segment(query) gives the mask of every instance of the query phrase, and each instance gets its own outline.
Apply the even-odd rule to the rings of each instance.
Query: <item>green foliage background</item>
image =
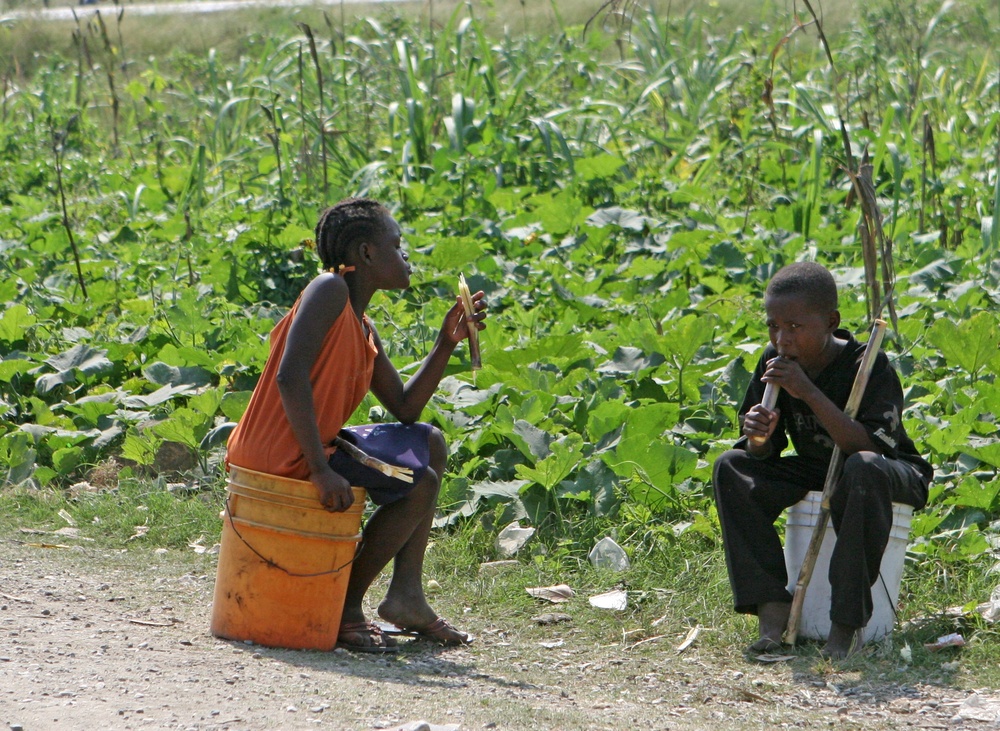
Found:
[[[599,536],[611,532],[635,555],[718,541],[709,483],[711,462],[736,438],[735,411],[765,335],[760,302],[764,285],[777,268],[796,259],[817,259],[832,268],[841,284],[844,324],[862,335],[868,329],[862,260],[838,120],[844,118],[855,154],[868,151],[895,263],[898,322],[886,345],[907,386],[906,427],[938,469],[930,509],[915,518],[911,552],[943,568],[995,554],[1000,501],[997,388],[1000,103],[995,16],[988,1],[935,7],[914,1],[908,14],[896,3],[874,3],[851,30],[833,38],[836,69],[824,58],[814,30],[785,15],[719,35],[712,18],[691,14],[669,17],[631,5],[628,24],[604,21],[542,37],[488,34],[476,6],[460,7],[442,28],[390,16],[342,26],[328,18],[286,34],[253,34],[238,58],[176,53],[141,61],[126,54],[127,38],[113,20],[90,19],[73,30],[75,56],[49,55],[31,72],[5,67],[0,78],[0,302],[0,475],[5,485],[67,488],[118,456],[146,475],[164,442],[183,444],[198,458],[197,479],[218,486],[226,426],[239,419],[267,355],[267,333],[318,267],[304,244],[323,206],[350,195],[373,195],[390,205],[403,225],[417,275],[408,293],[374,300],[372,314],[403,373],[424,355],[455,292],[458,272],[488,295],[492,316],[483,337],[484,367],[474,379],[460,350],[425,417],[442,428],[450,443],[452,473],[441,498],[441,525],[477,522],[489,532],[515,518],[538,525],[551,556],[580,560]],[[372,401],[355,416],[361,422],[384,417]],[[3,24],[0,43],[18,32],[15,24]]]

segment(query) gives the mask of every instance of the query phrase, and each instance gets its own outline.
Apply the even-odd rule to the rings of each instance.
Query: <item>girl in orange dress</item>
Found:
[[[227,462],[244,468],[313,482],[322,505],[334,512],[346,510],[353,502],[352,484],[365,488],[378,507],[363,529],[363,547],[352,566],[337,645],[356,651],[395,652],[395,640],[363,615],[362,599],[373,581],[390,560],[394,565],[388,592],[378,608],[379,617],[409,634],[425,636],[444,644],[466,644],[473,639],[436,615],[424,596],[422,577],[423,561],[448,451],[439,429],[416,421],[439,383],[453,350],[474,328],[483,330],[486,307],[481,290],[473,296],[475,314],[468,319],[459,298],[448,312],[433,347],[417,372],[405,384],[386,354],[378,333],[364,312],[376,290],[402,290],[409,286],[411,271],[407,254],[401,247],[401,229],[387,209],[371,199],[347,199],[324,211],[316,228],[317,250],[325,270],[307,285],[289,313],[273,328],[269,358],[247,409],[228,441]],[[412,484],[356,462],[331,444],[338,435],[384,462],[412,469]],[[370,389],[399,423],[342,428]]]

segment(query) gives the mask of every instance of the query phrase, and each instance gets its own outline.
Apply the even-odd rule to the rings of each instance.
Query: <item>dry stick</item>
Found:
[[[49,122],[51,129],[57,184],[62,214],[62,222],[72,249],[76,268],[78,282],[84,299],[89,299],[82,271],[79,251],[69,218],[62,173],[62,154],[66,138],[69,133],[69,125],[75,123],[76,119],[75,114],[65,130],[56,130],[50,117]]]
[[[96,11],[95,16],[96,22],[103,44],[106,56],[105,67],[106,77],[108,82],[112,113],[113,139],[116,155],[119,148],[119,100],[117,96],[114,72],[114,51],[108,35],[106,26],[100,12]]]
[[[841,139],[845,153],[846,169],[853,182],[854,188],[862,207],[860,227],[865,262],[866,284],[870,316],[874,319],[887,301],[894,328],[898,325],[894,303],[888,295],[884,298],[879,294],[879,284],[876,272],[875,251],[874,243],[878,242],[882,255],[882,269],[883,285],[888,293],[891,289],[895,278],[891,246],[882,229],[882,219],[872,185],[870,191],[865,190],[865,183],[871,181],[871,166],[865,161],[857,171],[849,135],[843,115],[844,103],[840,95],[838,82],[839,74],[835,65],[831,48],[824,32],[822,23],[809,0],[802,1],[816,22],[818,35],[834,76],[834,92]]]
[[[862,240],[866,274],[866,282],[874,296],[870,301],[869,309],[872,320],[877,319],[881,311],[887,306],[894,329],[898,329],[898,320],[892,295],[895,279],[892,243],[885,234],[882,224],[883,218],[877,200],[873,179],[873,168],[866,150],[857,174],[847,170],[857,192],[862,215],[859,227]],[[880,291],[876,265],[880,260],[882,271],[882,290]],[[878,253],[874,250],[877,242]]]
[[[389,464],[369,455],[355,445],[338,436],[334,438],[333,442],[336,447],[343,450],[347,455],[356,461],[381,473],[408,483],[413,483],[412,469]]]
[[[327,135],[325,111],[324,80],[313,31],[307,23],[298,23],[306,36],[308,41],[310,54],[315,69],[319,100],[318,122],[320,135],[320,148],[323,177],[323,187],[324,199],[327,195],[329,186],[328,177],[327,143],[326,139]]]
[[[824,484],[819,515],[798,576],[785,635],[785,641],[789,644],[794,644],[797,638],[805,596],[825,534],[830,512],[830,497],[839,478],[844,456],[839,446],[834,446]],[[879,351],[886,327],[886,321],[877,318],[867,344],[850,393],[844,412],[850,419],[855,417],[865,392],[871,371]]]

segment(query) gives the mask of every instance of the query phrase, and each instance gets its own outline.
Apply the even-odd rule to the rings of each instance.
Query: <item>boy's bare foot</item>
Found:
[[[834,660],[843,660],[853,655],[860,650],[864,643],[863,634],[863,628],[856,628],[833,622],[829,633],[827,642],[822,652],[826,656]]]
[[[784,632],[786,628],[791,608],[791,604],[787,602],[766,602],[758,605],[757,610],[759,622],[759,639],[748,647],[749,652],[772,652],[780,649]]]

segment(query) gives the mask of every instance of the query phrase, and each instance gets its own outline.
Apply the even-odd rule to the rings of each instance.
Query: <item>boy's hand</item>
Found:
[[[350,508],[354,501],[354,495],[349,481],[331,469],[328,464],[323,467],[310,473],[310,481],[316,486],[321,504],[331,512],[342,512]]]
[[[456,297],[456,303],[446,315],[442,330],[450,342],[457,344],[469,336],[469,327],[473,326],[478,330],[483,330],[487,326],[482,322],[487,316],[486,310],[487,306],[484,299],[485,295],[483,291],[477,291],[472,297],[475,313],[472,317],[470,323],[466,318],[464,306],[460,297]]]
[[[756,404],[744,415],[743,426],[743,434],[748,437],[752,446],[762,444],[770,438],[777,426],[780,410],[769,410],[760,404]]]
[[[777,357],[768,361],[762,380],[766,383],[771,382],[779,386],[794,398],[805,400],[816,387],[797,361],[786,357]]]

